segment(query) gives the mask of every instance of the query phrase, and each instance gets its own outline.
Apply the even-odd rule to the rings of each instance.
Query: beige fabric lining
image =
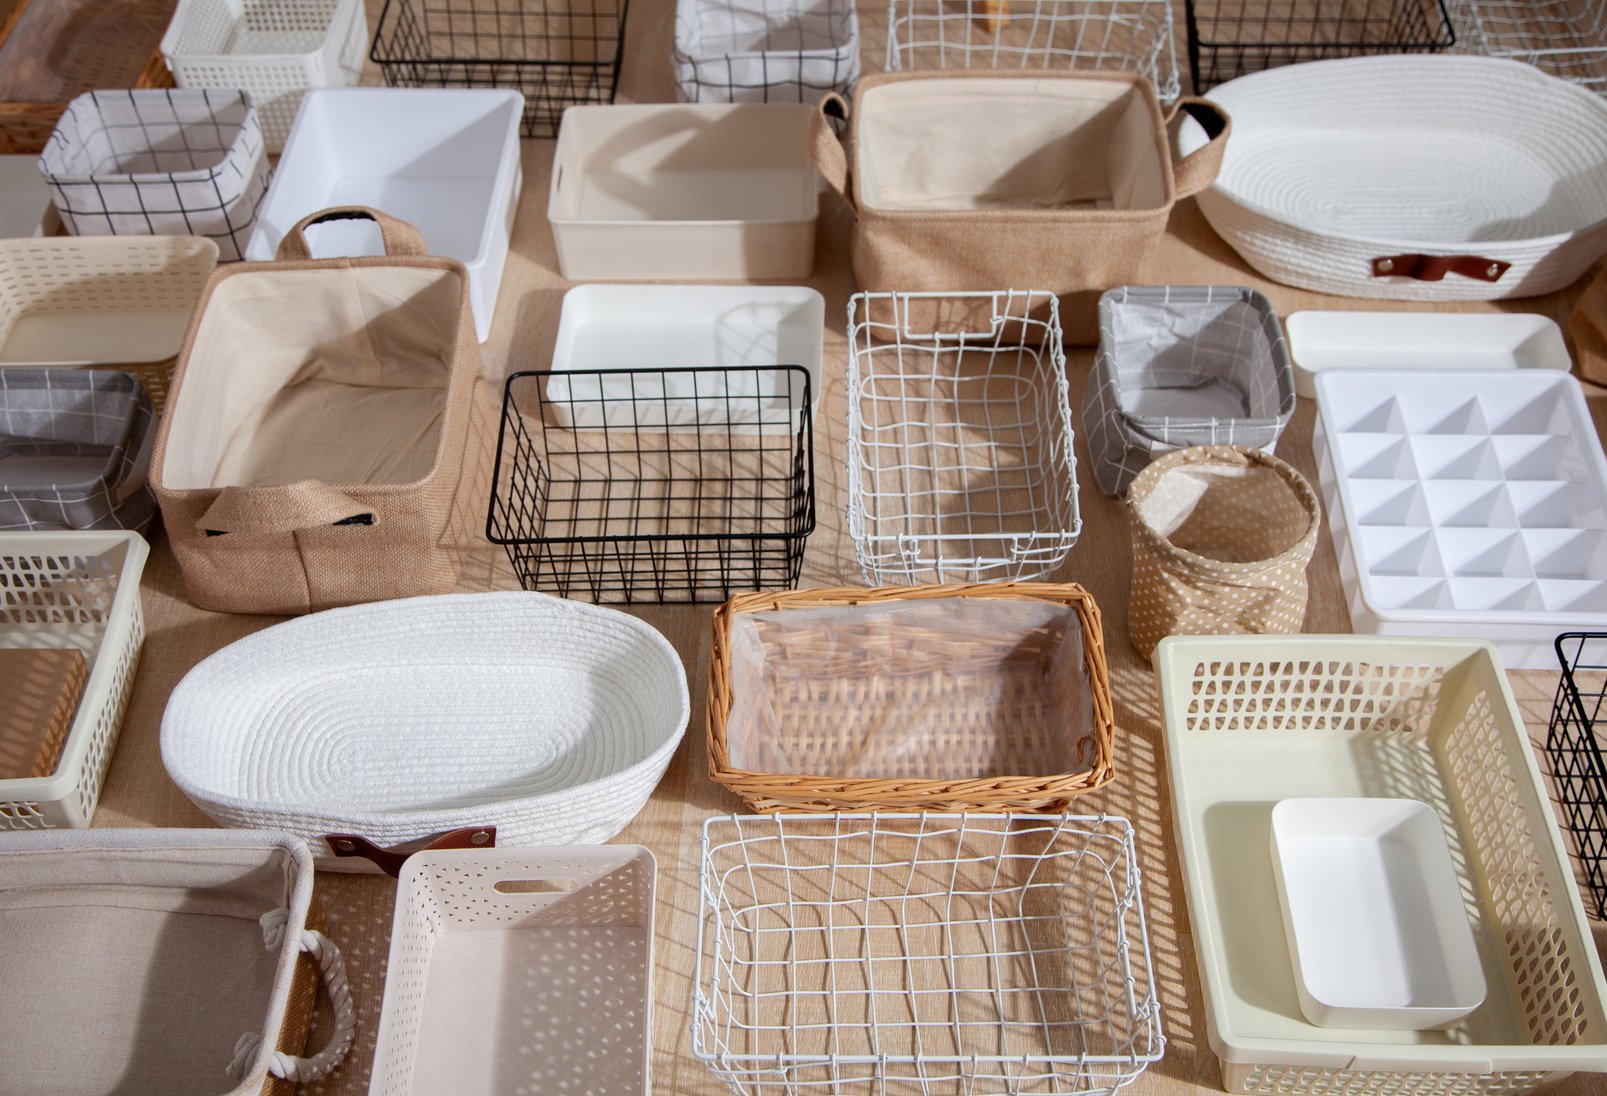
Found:
[[[461,290],[458,275],[441,269],[387,268],[266,271],[230,277],[218,283],[195,338],[188,379],[175,406],[166,476],[168,489],[282,485],[310,479],[339,484],[411,483],[428,474],[437,448],[455,334],[443,322],[456,314]],[[243,347],[255,347],[253,356],[216,369],[202,364]],[[322,300],[326,307],[309,316],[307,301]]]
[[[927,80],[888,83],[865,91],[857,105],[860,196],[864,206],[888,210],[1054,209],[1080,206],[1107,209],[1157,209],[1166,203],[1166,173],[1157,150],[1153,120],[1147,100],[1133,85],[1120,82],[999,79]]]

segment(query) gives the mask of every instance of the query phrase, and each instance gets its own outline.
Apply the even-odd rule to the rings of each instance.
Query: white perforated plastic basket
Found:
[[[182,88],[239,88],[251,94],[267,148],[271,152],[280,151],[287,137],[304,93],[308,88],[356,85],[360,77],[369,36],[363,0],[180,0],[160,48],[177,85]]]
[[[149,548],[143,538],[131,532],[0,533],[0,647],[77,647],[89,664],[86,683],[55,772],[48,777],[0,780],[0,829],[84,828],[90,824],[132,690],[144,629],[138,585]]]
[[[369,1096],[433,1096],[438,1093],[649,1092],[655,860],[646,848],[628,845],[424,852],[409,858],[400,876]]]
[[[1487,643],[1450,639],[1387,640],[1350,636],[1167,637],[1156,654],[1178,843],[1206,1008],[1206,1031],[1229,1092],[1331,1095],[1387,1092],[1393,1096],[1518,1096],[1575,1071],[1607,1071],[1607,986],[1523,722],[1494,649]],[[1448,1031],[1317,1028],[1301,1015],[1269,854],[1272,808],[1282,799],[1311,796],[1406,798],[1430,805],[1442,822],[1489,990],[1483,1004]]]

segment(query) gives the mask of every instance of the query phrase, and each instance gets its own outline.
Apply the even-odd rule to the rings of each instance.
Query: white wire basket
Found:
[[[812,816],[778,815],[709,818],[702,840],[699,941],[692,1030],[694,1053],[736,1093],[903,1092],[1107,1093],[1132,1082],[1164,1048],[1131,824],[1110,816],[852,814]]]
[[[1063,562],[1080,532],[1070,400],[1056,297],[1046,292],[1009,290],[990,293],[862,293],[849,301],[848,418],[848,523],[858,565],[867,585],[1030,580],[1047,576]]]
[[[1116,70],[1136,73],[1150,80],[1163,104],[1176,99],[1180,89],[1169,0],[888,0],[888,32],[885,65],[887,72],[956,68],[1039,68],[1049,70]]]
[[[800,102],[814,104],[825,92],[851,93],[860,71],[860,38],[855,0],[677,0],[673,60],[680,99],[693,102]]]
[[[1607,0],[1447,0],[1456,36],[1456,51],[1514,59],[1534,65],[1551,74],[1607,95]]]

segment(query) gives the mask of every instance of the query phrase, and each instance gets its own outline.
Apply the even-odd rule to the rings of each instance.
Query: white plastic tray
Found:
[[[1306,636],[1168,637],[1156,651],[1178,849],[1201,977],[1206,1032],[1228,1091],[1290,1094],[1388,1093],[1399,1096],[1516,1096],[1573,1071],[1607,1071],[1607,985],[1524,725],[1492,646],[1471,640]],[[1488,987],[1486,1002],[1450,1031],[1324,1028],[1303,1017],[1286,948],[1268,846],[1273,808],[1282,799],[1311,796],[1410,798],[1430,804],[1445,833]]]
[[[1336,369],[1434,369],[1489,370],[1527,368],[1569,371],[1571,363],[1560,327],[1547,317],[1532,314],[1336,311],[1305,310],[1290,315],[1286,322],[1289,349],[1294,359],[1296,390],[1301,397],[1314,398],[1316,373]]]
[[[518,137],[524,99],[515,91],[494,89],[319,88],[305,93],[245,255],[250,260],[272,260],[284,233],[306,215],[336,205],[370,205],[415,226],[423,235],[430,253],[459,259],[468,267],[477,335],[482,342],[489,336],[522,182]],[[384,254],[377,227],[369,222],[348,221],[316,226],[307,233],[314,258]]]
[[[1438,818],[1430,807],[1416,799],[1312,797],[1283,800],[1271,810],[1272,862],[1302,1009],[1309,1021],[1326,1027],[1446,1028],[1483,1003],[1486,986],[1449,849]]]
[[[1492,639],[1511,668],[1555,669],[1553,639],[1559,631],[1597,628],[1607,616],[1607,464],[1577,380],[1551,371],[1479,372],[1346,370],[1317,376],[1319,412],[1314,438],[1320,481],[1355,632],[1385,635],[1461,635]]]
[[[802,104],[579,105],[565,111],[556,148],[548,209],[562,274],[572,280],[664,280],[788,279],[808,277],[813,268],[818,182],[807,141],[814,107]]]
[[[563,301],[552,366],[553,371],[797,365],[808,371],[813,403],[818,404],[825,300],[813,289],[799,287],[721,286],[587,285],[568,290]],[[666,374],[664,411],[674,422],[683,417],[696,421],[704,410],[722,422],[732,414],[728,402],[711,391],[752,398],[752,383],[772,384],[776,407],[789,407],[788,376],[780,372],[755,379],[739,373],[722,382],[706,373],[681,385]],[[558,376],[548,382],[548,396],[561,426],[582,427],[602,425],[604,403],[573,402],[593,398]],[[623,401],[642,394],[632,377],[602,378],[599,399]],[[658,425],[662,417],[637,424]],[[573,413],[594,409],[596,414]]]

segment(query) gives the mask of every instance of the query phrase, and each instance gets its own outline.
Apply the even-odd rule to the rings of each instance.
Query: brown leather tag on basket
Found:
[[[0,649],[0,719],[0,780],[49,776],[55,769],[85,686],[88,666],[81,652],[71,648],[31,649]]]
[[[1607,269],[1602,269],[1590,284],[1576,306],[1571,318],[1571,333],[1575,346],[1579,373],[1582,379],[1599,384],[1607,384]]]

